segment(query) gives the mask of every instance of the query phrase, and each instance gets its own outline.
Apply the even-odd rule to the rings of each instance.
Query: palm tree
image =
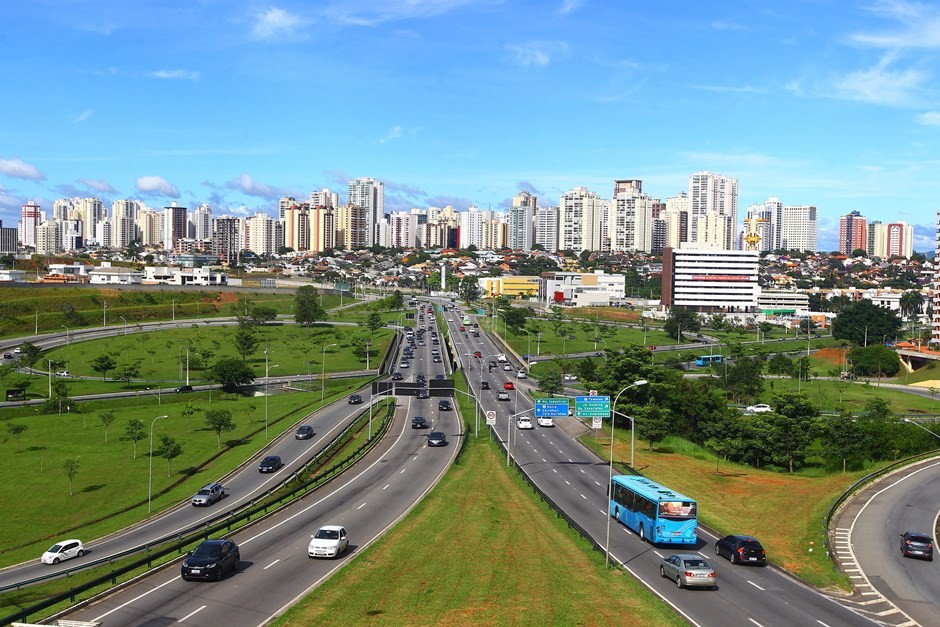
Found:
[[[899,303],[900,310],[902,317],[908,318],[912,325],[922,311],[924,303],[924,297],[920,290],[907,290],[900,296]],[[910,330],[913,334],[913,329]]]

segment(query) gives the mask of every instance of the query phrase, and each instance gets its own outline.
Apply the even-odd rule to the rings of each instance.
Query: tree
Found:
[[[636,431],[636,435],[641,439],[647,440],[649,446],[649,450],[652,451],[656,443],[660,442],[672,433],[671,417],[669,412],[658,406],[646,405],[647,406],[638,407],[634,410]]]
[[[465,276],[460,281],[458,285],[457,292],[460,299],[468,306],[474,301],[479,299],[482,293],[478,280],[474,277],[470,276]]]
[[[834,320],[832,326],[832,334],[834,338],[848,340],[859,346],[867,346],[869,337],[875,342],[879,342],[884,339],[896,337],[902,327],[903,322],[895,312],[875,304],[870,299],[863,299],[857,302],[847,305]]]
[[[102,354],[92,360],[90,364],[92,369],[102,375],[102,379],[107,380],[107,373],[115,368],[116,362],[112,356],[108,354]]]
[[[579,378],[583,381],[592,381],[596,380],[597,372],[597,363],[589,356],[578,361],[575,366],[575,369]]]
[[[359,323],[370,330],[370,337],[373,337],[375,332],[376,331],[384,326],[384,322],[381,316],[378,312],[371,312],[365,321]]]
[[[160,456],[167,460],[167,476],[169,477],[171,473],[171,464],[172,460],[181,455],[183,451],[182,445],[172,437],[165,434],[161,434],[161,451]]]
[[[390,297],[389,302],[390,308],[393,310],[399,310],[405,307],[404,297],[403,293],[399,290],[395,290]]]
[[[553,362],[546,364],[539,379],[538,390],[550,396],[554,396],[560,393],[563,389],[562,378],[562,371],[560,366]]]
[[[20,364],[27,367],[32,367],[38,360],[42,353],[42,349],[30,342],[25,342],[20,345],[21,351],[18,358],[19,365]]]
[[[732,366],[713,364],[713,370],[719,375],[724,374],[724,385],[727,392],[732,399],[738,402],[755,398],[762,392],[764,384],[763,368],[765,362],[758,356],[744,356],[735,359]]]
[[[140,376],[141,361],[139,360],[130,363],[124,364],[119,367],[115,373],[115,378],[124,381],[127,385],[134,379]]]
[[[783,353],[775,353],[767,363],[768,374],[794,377],[796,368],[794,362]]]
[[[251,328],[239,328],[235,331],[234,342],[234,346],[237,353],[241,356],[243,361],[247,361],[247,358],[253,354],[258,348],[260,341]]]
[[[217,436],[218,449],[221,449],[221,433],[233,431],[236,428],[230,410],[205,410],[205,423]]]
[[[866,438],[864,432],[850,413],[844,411],[825,420],[821,429],[823,456],[831,464],[841,461],[842,473],[846,472],[848,460],[858,458],[864,450]]]
[[[791,473],[804,462],[807,449],[815,437],[815,427],[819,409],[803,394],[784,394],[774,396],[775,413],[768,415],[768,422],[770,426],[771,440],[774,444],[772,456],[775,461],[783,462]]]
[[[23,433],[28,430],[28,426],[23,424],[7,423],[7,429],[10,434],[16,442],[16,449],[18,453],[20,450],[20,439]]]
[[[295,317],[295,321],[302,326],[308,326],[312,325],[318,321],[326,319],[327,315],[320,303],[320,295],[315,287],[311,286],[303,286],[297,289],[294,306]]]
[[[108,441],[108,430],[110,425],[116,420],[116,416],[114,410],[107,410],[103,411],[99,414],[99,418],[104,428],[105,432],[105,436],[104,440],[106,444]]]
[[[277,310],[271,307],[261,306],[253,306],[250,311],[250,318],[252,323],[256,325],[263,325],[269,322],[275,321],[277,318]]]
[[[688,332],[697,332],[702,328],[697,314],[693,311],[687,308],[674,306],[671,310],[664,324],[664,331],[671,337],[681,342],[681,334]]]
[[[503,318],[507,328],[514,330],[516,332],[520,332],[524,327],[531,314],[529,310],[516,307],[508,307],[500,311],[500,314]]]
[[[76,457],[74,458],[69,458],[65,460],[62,467],[65,472],[69,482],[69,490],[70,496],[73,495],[73,479],[77,476],[80,465],[80,459]]]
[[[226,358],[218,361],[211,367],[207,373],[207,378],[211,381],[220,384],[225,391],[230,392],[234,392],[239,386],[249,384],[253,382],[255,378],[253,371],[244,361],[237,358]]]
[[[143,421],[136,419],[131,419],[125,426],[124,434],[121,439],[127,441],[133,441],[133,459],[136,459],[137,455],[137,442],[147,438],[147,433]]]
[[[867,347],[857,347],[850,350],[848,356],[853,365],[853,372],[858,375],[865,376],[894,376],[901,368],[900,359],[896,352],[887,347],[880,344],[874,344]]]

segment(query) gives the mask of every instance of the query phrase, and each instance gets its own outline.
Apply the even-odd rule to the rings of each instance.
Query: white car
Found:
[[[497,355],[497,361],[502,362],[506,362],[508,361],[506,355],[504,354],[501,354]]]
[[[344,527],[335,525],[328,525],[322,527],[313,535],[308,547],[308,555],[310,558],[323,557],[330,558],[337,557],[345,551],[348,547],[348,534]]]
[[[577,376],[573,374],[564,374],[563,376],[563,380],[566,381],[577,381]]]
[[[525,370],[521,370],[517,372],[517,379],[526,379],[527,377]]]
[[[552,417],[545,416],[537,417],[537,422],[538,426],[543,427],[554,427],[554,421]]]
[[[774,411],[769,405],[765,404],[758,404],[756,405],[749,406],[745,409],[747,413],[766,413]]]
[[[508,363],[504,363],[502,369],[505,371],[510,371],[512,370],[512,366]]]
[[[82,557],[85,553],[82,541],[75,539],[68,539],[70,540],[61,541],[55,544],[46,551],[41,557],[41,562],[45,564],[57,564],[62,561],[76,557]]]
[[[70,375],[69,371],[67,370],[59,370],[55,372],[55,376],[60,377],[69,377]]]
[[[534,429],[531,420],[527,417],[524,416],[517,419],[517,429]]]

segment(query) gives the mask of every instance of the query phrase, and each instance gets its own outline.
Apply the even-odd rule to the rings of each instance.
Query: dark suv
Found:
[[[754,537],[743,535],[730,535],[722,538],[716,542],[715,549],[716,555],[722,556],[727,556],[729,560],[732,564],[743,563],[748,563],[766,565],[766,553],[760,542]]]
[[[240,552],[238,547],[233,541],[224,539],[210,539],[202,542],[187,557],[183,562],[181,568],[181,576],[183,580],[198,579],[203,579],[219,581],[224,577],[226,571],[236,571],[240,561]]]
[[[932,538],[926,534],[908,531],[900,535],[900,549],[904,557],[916,557],[932,561],[933,557]]]
[[[452,407],[450,401],[446,400],[440,400],[438,406],[439,411],[451,411]]]

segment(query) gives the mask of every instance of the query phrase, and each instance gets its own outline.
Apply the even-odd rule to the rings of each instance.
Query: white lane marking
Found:
[[[98,622],[109,615],[126,607],[171,583],[182,578],[177,576],[147,591],[132,599],[93,619],[92,622]]]
[[[366,506],[367,502],[366,504],[365,502],[356,508],[357,510],[357,511],[361,509]]]
[[[663,557],[663,556],[659,551],[655,550],[653,550],[653,553],[658,557],[662,559]]]
[[[748,583],[756,588],[760,590],[765,591],[765,589],[760,586],[752,581],[748,580],[747,583]]]
[[[585,500],[587,500],[587,497],[582,493],[579,495]]]
[[[755,625],[756,625],[759,627],[763,627],[763,625],[752,618],[748,618],[749,621]]]
[[[403,474],[405,472],[406,468],[402,468],[400,472],[400,474]]]
[[[277,559],[275,560],[263,568],[263,570],[266,570],[278,563],[280,560],[281,559]]]
[[[572,484],[567,480],[565,480],[565,483],[570,486]]]
[[[385,490],[390,487],[390,484],[386,484],[382,489],[383,490]]]
[[[546,459],[543,457],[542,459],[543,463],[548,463]]]
[[[553,468],[552,471],[557,474],[558,470],[557,472],[557,469]]]
[[[176,622],[178,623],[182,623],[207,607],[206,605],[203,605],[189,614],[181,618]]]
[[[595,481],[594,480],[595,485],[600,486],[601,484],[599,482]]]
[[[817,621],[815,621],[824,627],[830,627],[830,626],[822,621],[817,619]]]
[[[584,470],[585,469],[579,469],[579,470],[582,474],[586,474]]]

